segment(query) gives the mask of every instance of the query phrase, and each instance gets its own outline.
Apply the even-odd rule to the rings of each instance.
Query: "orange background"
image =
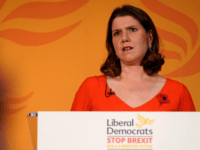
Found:
[[[193,98],[197,110],[200,110],[199,94],[200,80],[200,40],[199,36],[200,22],[200,0],[175,0],[171,1],[167,0],[97,0],[0,0],[0,76],[1,100],[0,102],[5,104],[4,108],[7,114],[5,120],[2,124],[4,129],[3,136],[5,136],[9,150],[32,150],[26,115],[30,112],[45,111],[69,111],[76,91],[85,78],[89,76],[100,75],[99,68],[104,61],[107,54],[105,46],[105,42],[107,23],[113,9],[124,4],[131,4],[144,10],[150,15],[156,26],[162,41],[161,50],[166,57],[164,65],[160,74],[166,77],[180,81],[187,86]]]

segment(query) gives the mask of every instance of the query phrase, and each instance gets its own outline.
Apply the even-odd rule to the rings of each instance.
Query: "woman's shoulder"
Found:
[[[168,78],[165,79],[168,81],[166,81],[168,85],[168,86],[176,88],[183,88],[184,84],[178,81]]]
[[[95,76],[87,77],[86,80],[93,81],[102,81],[106,79],[106,76],[104,75],[98,75],[100,76]]]
[[[188,91],[187,87],[182,83],[178,81],[171,79],[167,78],[166,85],[167,89],[174,92],[177,92],[177,95],[179,93],[183,93],[184,91]]]
[[[88,77],[84,80],[86,81],[91,82],[102,82],[106,80],[106,76],[104,75],[100,75],[98,76],[94,76]]]
[[[99,86],[101,84],[105,84],[106,82],[106,76],[105,75],[101,75],[99,76],[95,76],[87,77],[83,83],[83,84],[91,86],[92,84],[94,88],[94,86]]]
[[[178,100],[179,104],[178,102],[179,107],[178,110],[181,111],[195,111],[195,107],[190,93],[186,86],[182,83],[181,83],[178,81],[176,81],[171,79],[167,79],[168,81],[168,85],[166,86],[168,86],[167,90],[169,91],[169,94],[173,96],[173,101]]]

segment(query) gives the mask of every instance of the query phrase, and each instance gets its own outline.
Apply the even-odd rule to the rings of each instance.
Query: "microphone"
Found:
[[[115,93],[113,92],[111,88],[110,87],[110,91],[107,91],[107,87],[108,87],[106,83],[105,95],[107,98],[111,96],[111,95],[115,95]]]

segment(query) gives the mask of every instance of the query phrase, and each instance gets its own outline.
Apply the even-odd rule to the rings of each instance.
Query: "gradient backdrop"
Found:
[[[2,130],[0,133],[7,141],[9,150],[32,150],[28,127],[26,114],[30,112],[45,111],[69,111],[77,90],[86,77],[97,75],[101,75],[99,69],[106,57],[105,40],[107,24],[110,15],[114,8],[123,4],[131,4],[144,10],[151,16],[157,28],[159,34],[162,40],[161,51],[166,57],[164,65],[160,74],[166,77],[180,81],[187,86],[193,98],[197,110],[200,110],[199,92],[200,82],[200,21],[199,17],[200,13],[200,0],[174,0],[172,1],[166,0],[70,0],[0,0],[0,99],[0,103],[4,105],[4,112],[6,112],[6,118],[0,124]]]

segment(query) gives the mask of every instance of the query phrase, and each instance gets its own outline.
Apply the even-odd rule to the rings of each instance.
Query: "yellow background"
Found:
[[[161,50],[166,57],[164,66],[159,74],[179,81],[186,85],[192,96],[197,110],[200,110],[199,94],[200,80],[200,40],[199,36],[200,28],[200,0],[175,0],[171,1],[167,0],[87,0],[0,0],[0,72],[1,88],[4,94],[1,98],[1,103],[5,102],[5,108],[7,115],[3,124],[5,129],[3,133],[7,141],[9,150],[31,150],[31,144],[26,116],[28,112],[47,111],[66,111],[70,110],[75,94],[80,85],[86,77],[97,75],[101,75],[100,68],[106,57],[107,53],[105,46],[105,40],[108,20],[113,10],[118,6],[125,4],[130,4],[140,8],[147,12],[150,16],[158,29],[162,41]]]

